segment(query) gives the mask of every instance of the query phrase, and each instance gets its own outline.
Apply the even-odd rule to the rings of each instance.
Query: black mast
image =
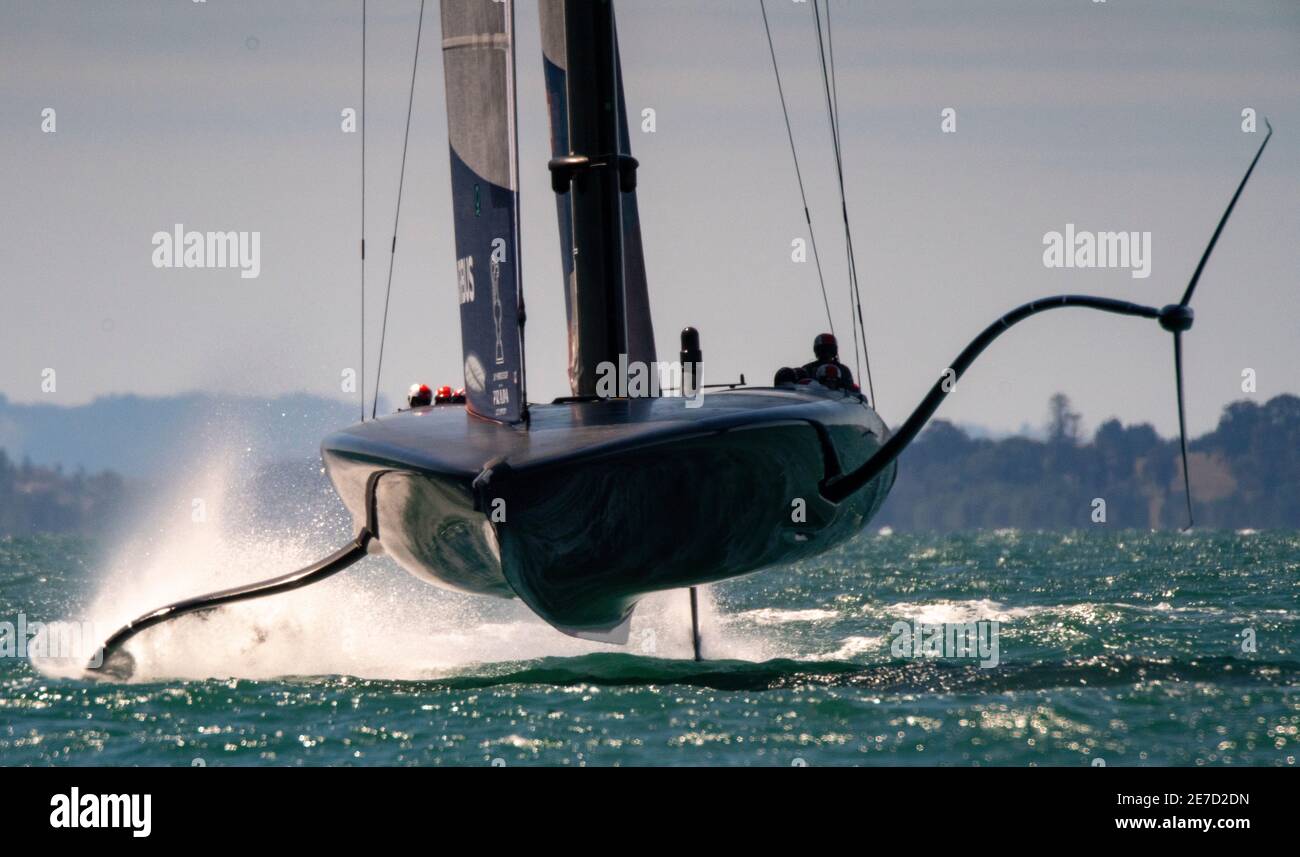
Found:
[[[573,393],[580,396],[595,396],[598,364],[608,361],[617,367],[620,354],[627,354],[627,334],[621,193],[635,188],[636,160],[620,150],[616,32],[612,0],[564,0],[566,42],[569,155],[550,161],[554,191],[572,194],[574,274],[570,286],[574,309],[577,382]]]

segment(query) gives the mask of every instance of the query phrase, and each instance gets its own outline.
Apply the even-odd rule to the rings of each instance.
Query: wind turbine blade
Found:
[[[1183,382],[1181,332],[1174,332],[1174,357],[1181,457],[1188,519],[1187,530],[1192,528],[1193,522],[1186,433]]]
[[[1180,304],[1184,306],[1189,304],[1199,279],[1221,233],[1257,163],[1272,135],[1273,129],[1267,118],[1264,119],[1268,131],[1216,228],[1208,244],[1181,299]]]

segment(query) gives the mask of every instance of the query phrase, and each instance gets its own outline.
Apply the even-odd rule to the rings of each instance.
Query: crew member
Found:
[[[797,383],[799,379],[798,370],[788,367],[783,367],[777,371],[774,380],[774,386],[793,385]]]
[[[830,333],[822,333],[815,338],[813,348],[816,359],[801,368],[809,376],[830,389],[853,391],[857,389],[851,372],[848,367],[838,361],[838,344],[835,336]]]

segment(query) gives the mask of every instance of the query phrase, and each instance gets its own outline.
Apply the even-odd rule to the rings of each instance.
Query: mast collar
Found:
[[[551,172],[553,191],[558,194],[567,193],[574,178],[578,173],[597,168],[617,168],[619,175],[620,192],[627,193],[634,191],[636,187],[636,171],[639,166],[639,161],[630,155],[612,153],[598,156],[590,156],[572,153],[566,156],[557,157],[548,162],[548,168]]]

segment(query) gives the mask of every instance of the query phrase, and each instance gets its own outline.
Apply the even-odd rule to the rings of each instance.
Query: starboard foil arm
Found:
[[[1272,124],[1265,119],[1267,132],[1223,213],[1179,303],[1156,308],[1113,299],[1078,295],[1064,295],[1046,298],[1025,304],[1008,313],[989,326],[967,346],[935,383],[927,395],[894,435],[869,459],[854,471],[839,477],[830,477],[822,481],[821,492],[829,501],[840,502],[867,484],[896,459],[930,419],[964,372],[993,340],[1018,322],[1044,311],[1064,307],[1081,307],[1113,313],[1155,319],[1174,339],[1174,369],[1182,469],[1187,508],[1188,528],[1193,525],[1190,480],[1188,471],[1186,429],[1183,387],[1181,335],[1192,327],[1194,316],[1190,303],[1197,284],[1231,214],[1273,134]]]
[[[1004,315],[984,329],[959,355],[934,384],[926,396],[901,426],[889,438],[873,456],[852,472],[823,480],[822,495],[833,502],[841,502],[871,481],[899,456],[929,421],[964,373],[987,347],[1004,332],[1020,321],[1047,310],[1068,307],[1083,307],[1117,314],[1149,318],[1160,318],[1164,310],[1120,300],[1082,295],[1060,295],[1029,302]]]
[[[301,569],[267,580],[189,598],[154,609],[129,622],[110,636],[96,652],[86,669],[93,675],[103,674],[126,679],[134,672],[134,661],[124,649],[126,643],[144,630],[185,615],[212,609],[231,603],[259,598],[294,590],[319,582],[347,568],[366,556],[372,536],[369,529],[363,527],[353,541],[331,554]]]

